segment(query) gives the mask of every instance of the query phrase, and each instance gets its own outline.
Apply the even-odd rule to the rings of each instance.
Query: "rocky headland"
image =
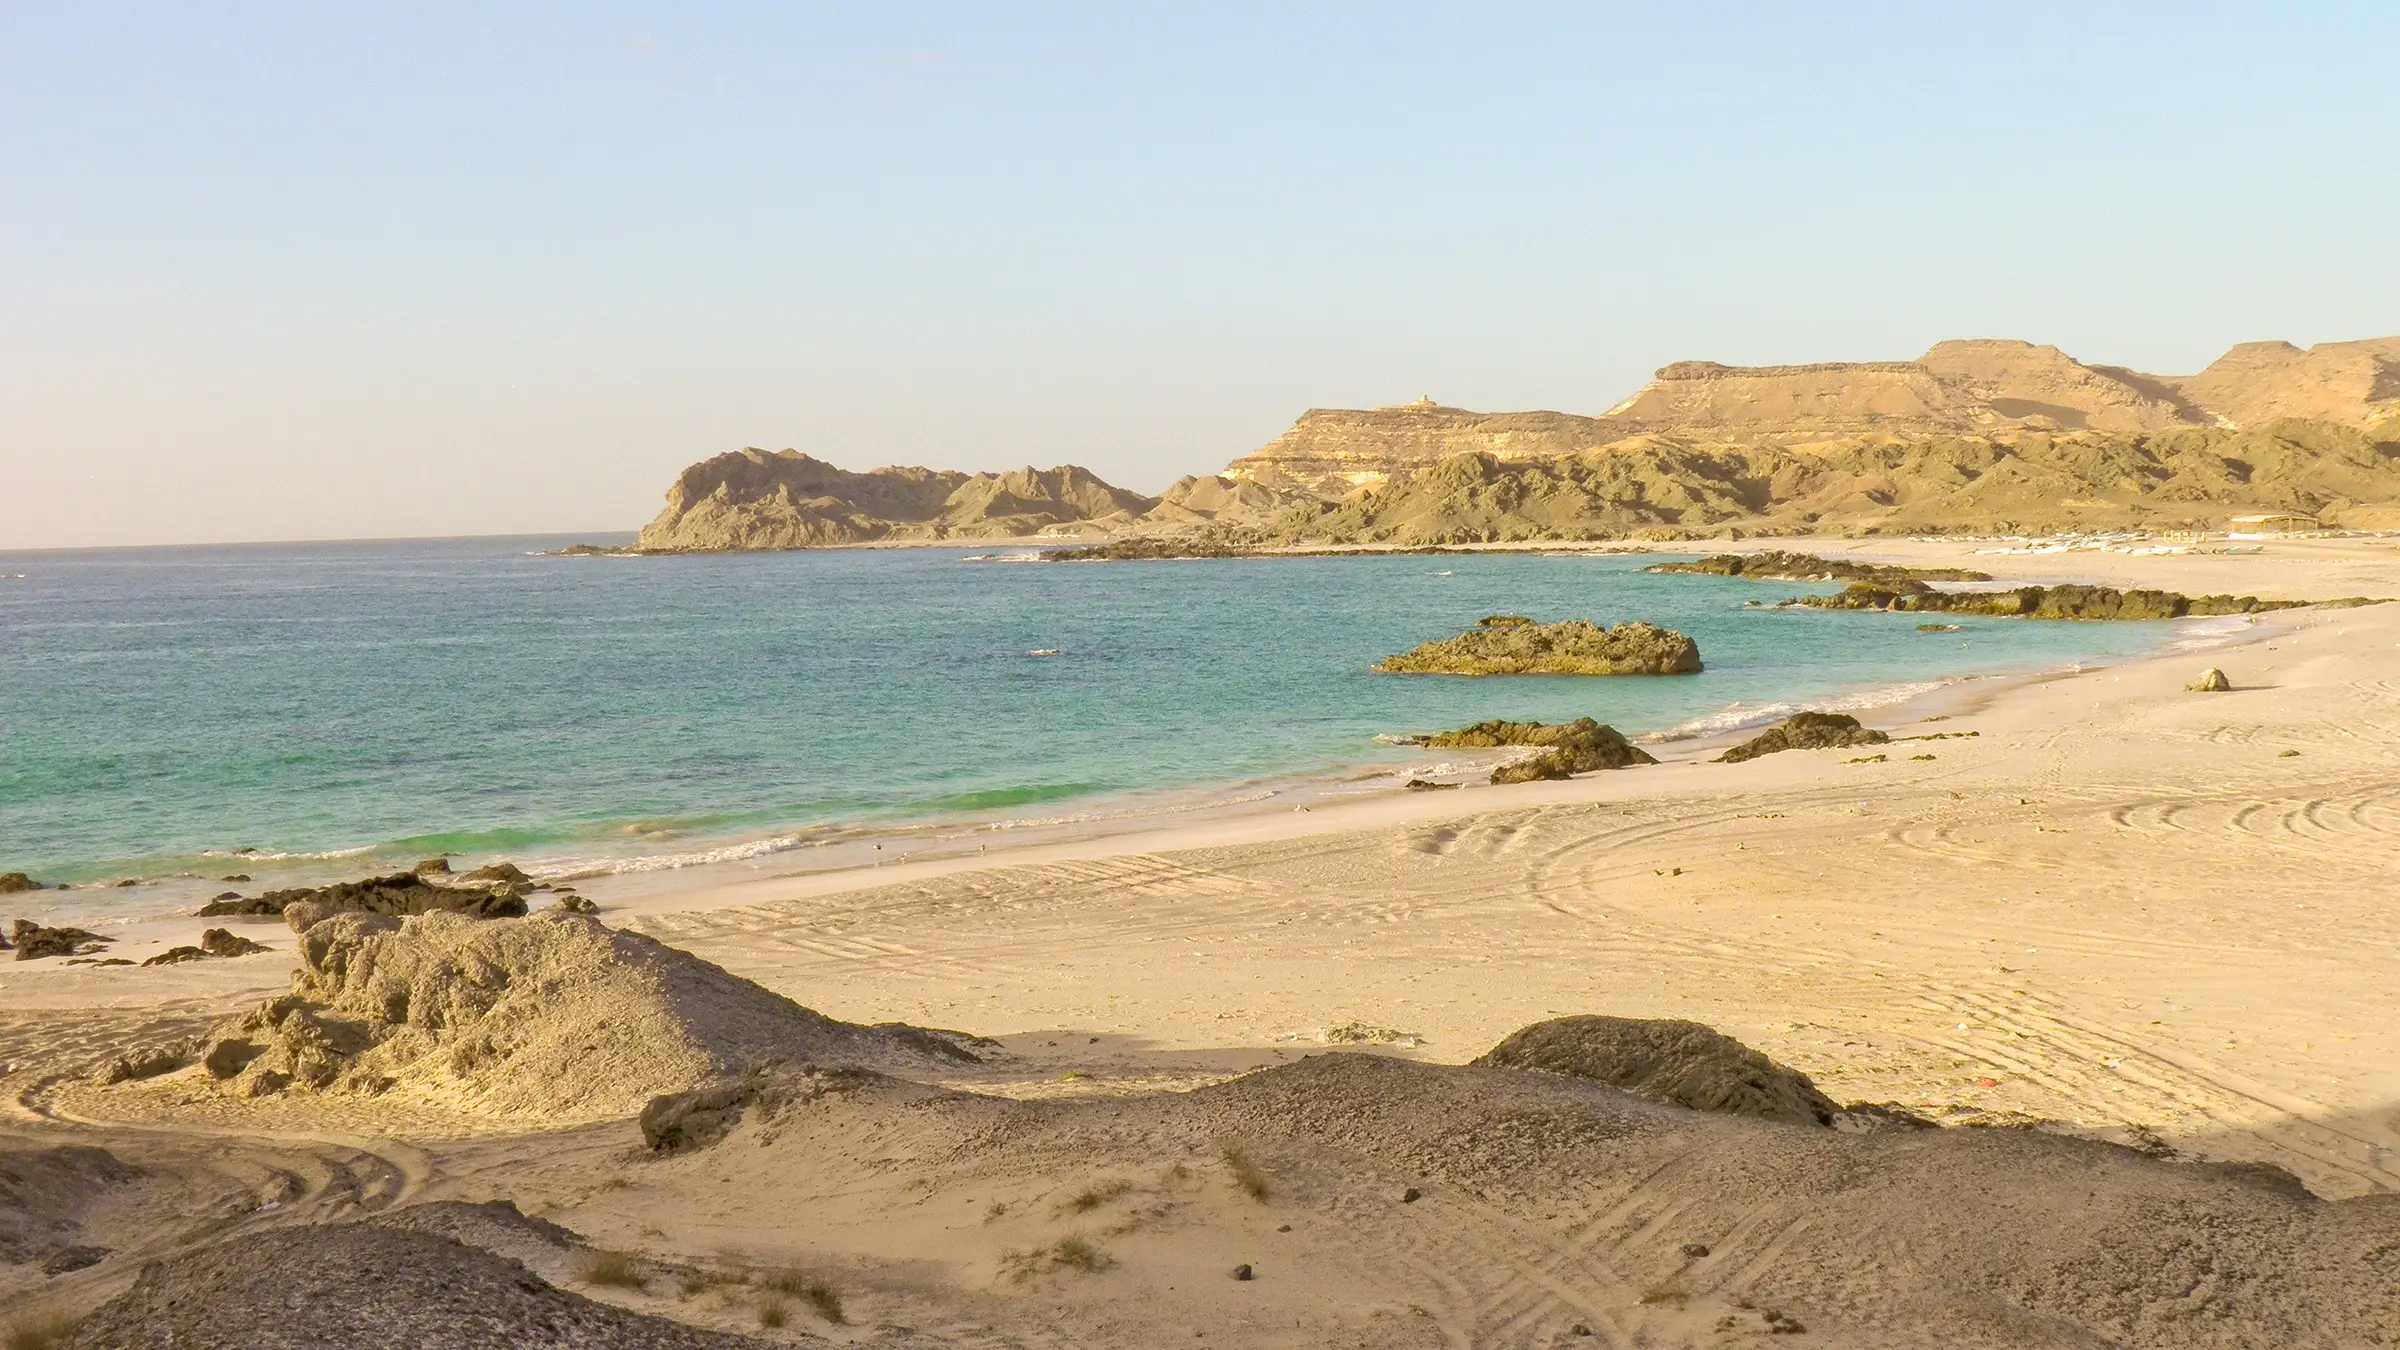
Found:
[[[1115,487],[1074,466],[982,475],[902,466],[855,473],[798,452],[744,449],[686,468],[631,551],[660,553],[1056,538],[1110,548],[1080,560],[1210,557],[1293,549],[1764,536],[2221,529],[2240,518],[2351,528],[2400,521],[2400,337],[2297,348],[2285,343],[2243,343],[2195,376],[2160,376],[2076,360],[2054,347],[2002,340],[1943,341],[1915,360],[1739,367],[1698,360],[1668,364],[1643,388],[1597,417],[1547,411],[1486,414],[1432,402],[1363,410],[1309,409],[1284,434],[1212,475],[1183,477],[1157,498]]]
[[[1383,673],[1483,676],[1500,675],[1667,675],[1699,673],[1702,663],[1697,644],[1685,634],[1637,620],[1605,628],[1582,619],[1546,624],[1522,616],[1494,615],[1479,621],[1476,627],[1458,637],[1428,642],[1379,662],[1372,668]]]

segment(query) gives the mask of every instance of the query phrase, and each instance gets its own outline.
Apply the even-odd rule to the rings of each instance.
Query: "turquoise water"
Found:
[[[1421,769],[1440,756],[1376,739],[1497,717],[1552,720],[1587,714],[1635,735],[1734,723],[1802,703],[1888,701],[1904,689],[1967,674],[2087,663],[2165,645],[2179,625],[1968,622],[1962,634],[1921,635],[1910,616],[1744,609],[1807,587],[1640,573],[1646,557],[1502,554],[1076,565],[975,561],[968,550],[843,551],[641,559],[531,557],[550,540],[473,540],[0,554],[0,868],[70,882],[188,873],[338,871],[445,850],[563,867],[644,868],[918,821],[1022,822],[1181,806]],[[1640,617],[1692,633],[1709,667],[1697,677],[1473,680],[1372,675],[1370,662],[1498,611],[1612,622]]]

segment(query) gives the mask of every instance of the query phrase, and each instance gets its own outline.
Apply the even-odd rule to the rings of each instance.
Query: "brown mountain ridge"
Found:
[[[1550,411],[1482,413],[1432,402],[1369,410],[1309,409],[1282,435],[1211,476],[1185,477],[1158,499],[1113,487],[1078,466],[975,475],[907,467],[855,473],[793,451],[741,450],[687,468],[637,545],[644,551],[775,549],[842,544],[1178,535],[1246,546],[1445,543],[1823,531],[1902,533],[2220,527],[2239,515],[2285,515],[2358,524],[2400,520],[2400,337],[2299,347],[2277,342],[2240,344],[2195,376],[2163,376],[2080,362],[2053,346],[1985,339],[1940,342],[1916,360],[1738,367],[1696,360],[1668,364],[1638,392],[1597,417]]]

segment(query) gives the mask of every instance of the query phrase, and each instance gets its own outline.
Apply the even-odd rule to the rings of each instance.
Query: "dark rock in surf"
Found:
[[[1740,763],[1768,754],[1797,749],[1837,748],[1890,742],[1888,733],[1863,727],[1856,718],[1848,715],[1803,711],[1748,741],[1727,750],[1716,758],[1717,763]]]

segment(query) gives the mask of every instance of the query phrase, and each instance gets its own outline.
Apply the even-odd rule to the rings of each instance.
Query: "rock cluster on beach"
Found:
[[[1633,744],[1613,728],[1585,716],[1568,723],[1554,724],[1489,721],[1404,742],[1435,748],[1483,749],[1521,746],[1542,747],[1543,753],[1495,767],[1489,779],[1494,784],[1561,779],[1585,772],[1655,764],[1657,759]]]
[[[140,964],[145,967],[186,963],[201,960],[230,958],[261,953],[270,950],[265,945],[221,929],[205,929],[198,944],[177,946],[143,960]]]
[[[14,960],[27,960],[82,955],[95,952],[114,939],[77,928],[61,926],[45,926],[34,921],[20,918],[15,920],[8,938],[0,941],[0,949],[14,948]]]
[[[1986,582],[1993,579],[1989,574],[1969,569],[1857,562],[1775,550],[1745,554],[1720,554],[1692,561],[1660,563],[1643,569],[1650,573],[1717,575],[1758,580],[1811,581],[1843,581],[1889,586],[1910,582]]]
[[[1740,763],[1765,755],[1788,750],[1830,748],[1889,743],[1889,736],[1885,732],[1865,727],[1854,717],[1846,714],[1802,711],[1747,741],[1726,750],[1715,759],[1720,763]]]
[[[422,869],[315,887],[288,888],[253,897],[228,896],[209,902],[196,912],[201,917],[269,917],[283,914],[296,903],[390,916],[451,912],[483,918],[518,917],[528,912],[525,894],[529,879],[512,865],[502,864],[458,877],[457,884],[438,884],[428,878],[448,871],[420,865]]]
[[[1520,615],[1490,615],[1460,637],[1429,642],[1375,664],[1374,669],[1385,673],[1471,675],[1660,675],[1698,673],[1703,667],[1697,644],[1685,634],[1636,620],[1605,629],[1584,619],[1545,624]]]
[[[0,895],[23,893],[44,889],[43,885],[22,872],[0,873]]]
[[[1918,580],[1893,583],[1857,582],[1836,595],[1794,597],[1781,604],[1819,609],[1921,612],[2051,620],[2149,620],[2261,613],[2308,606],[2314,601],[2262,600],[2253,596],[2210,595],[2191,597],[2174,592],[2077,584],[2020,587],[1996,591],[1940,591]]]

